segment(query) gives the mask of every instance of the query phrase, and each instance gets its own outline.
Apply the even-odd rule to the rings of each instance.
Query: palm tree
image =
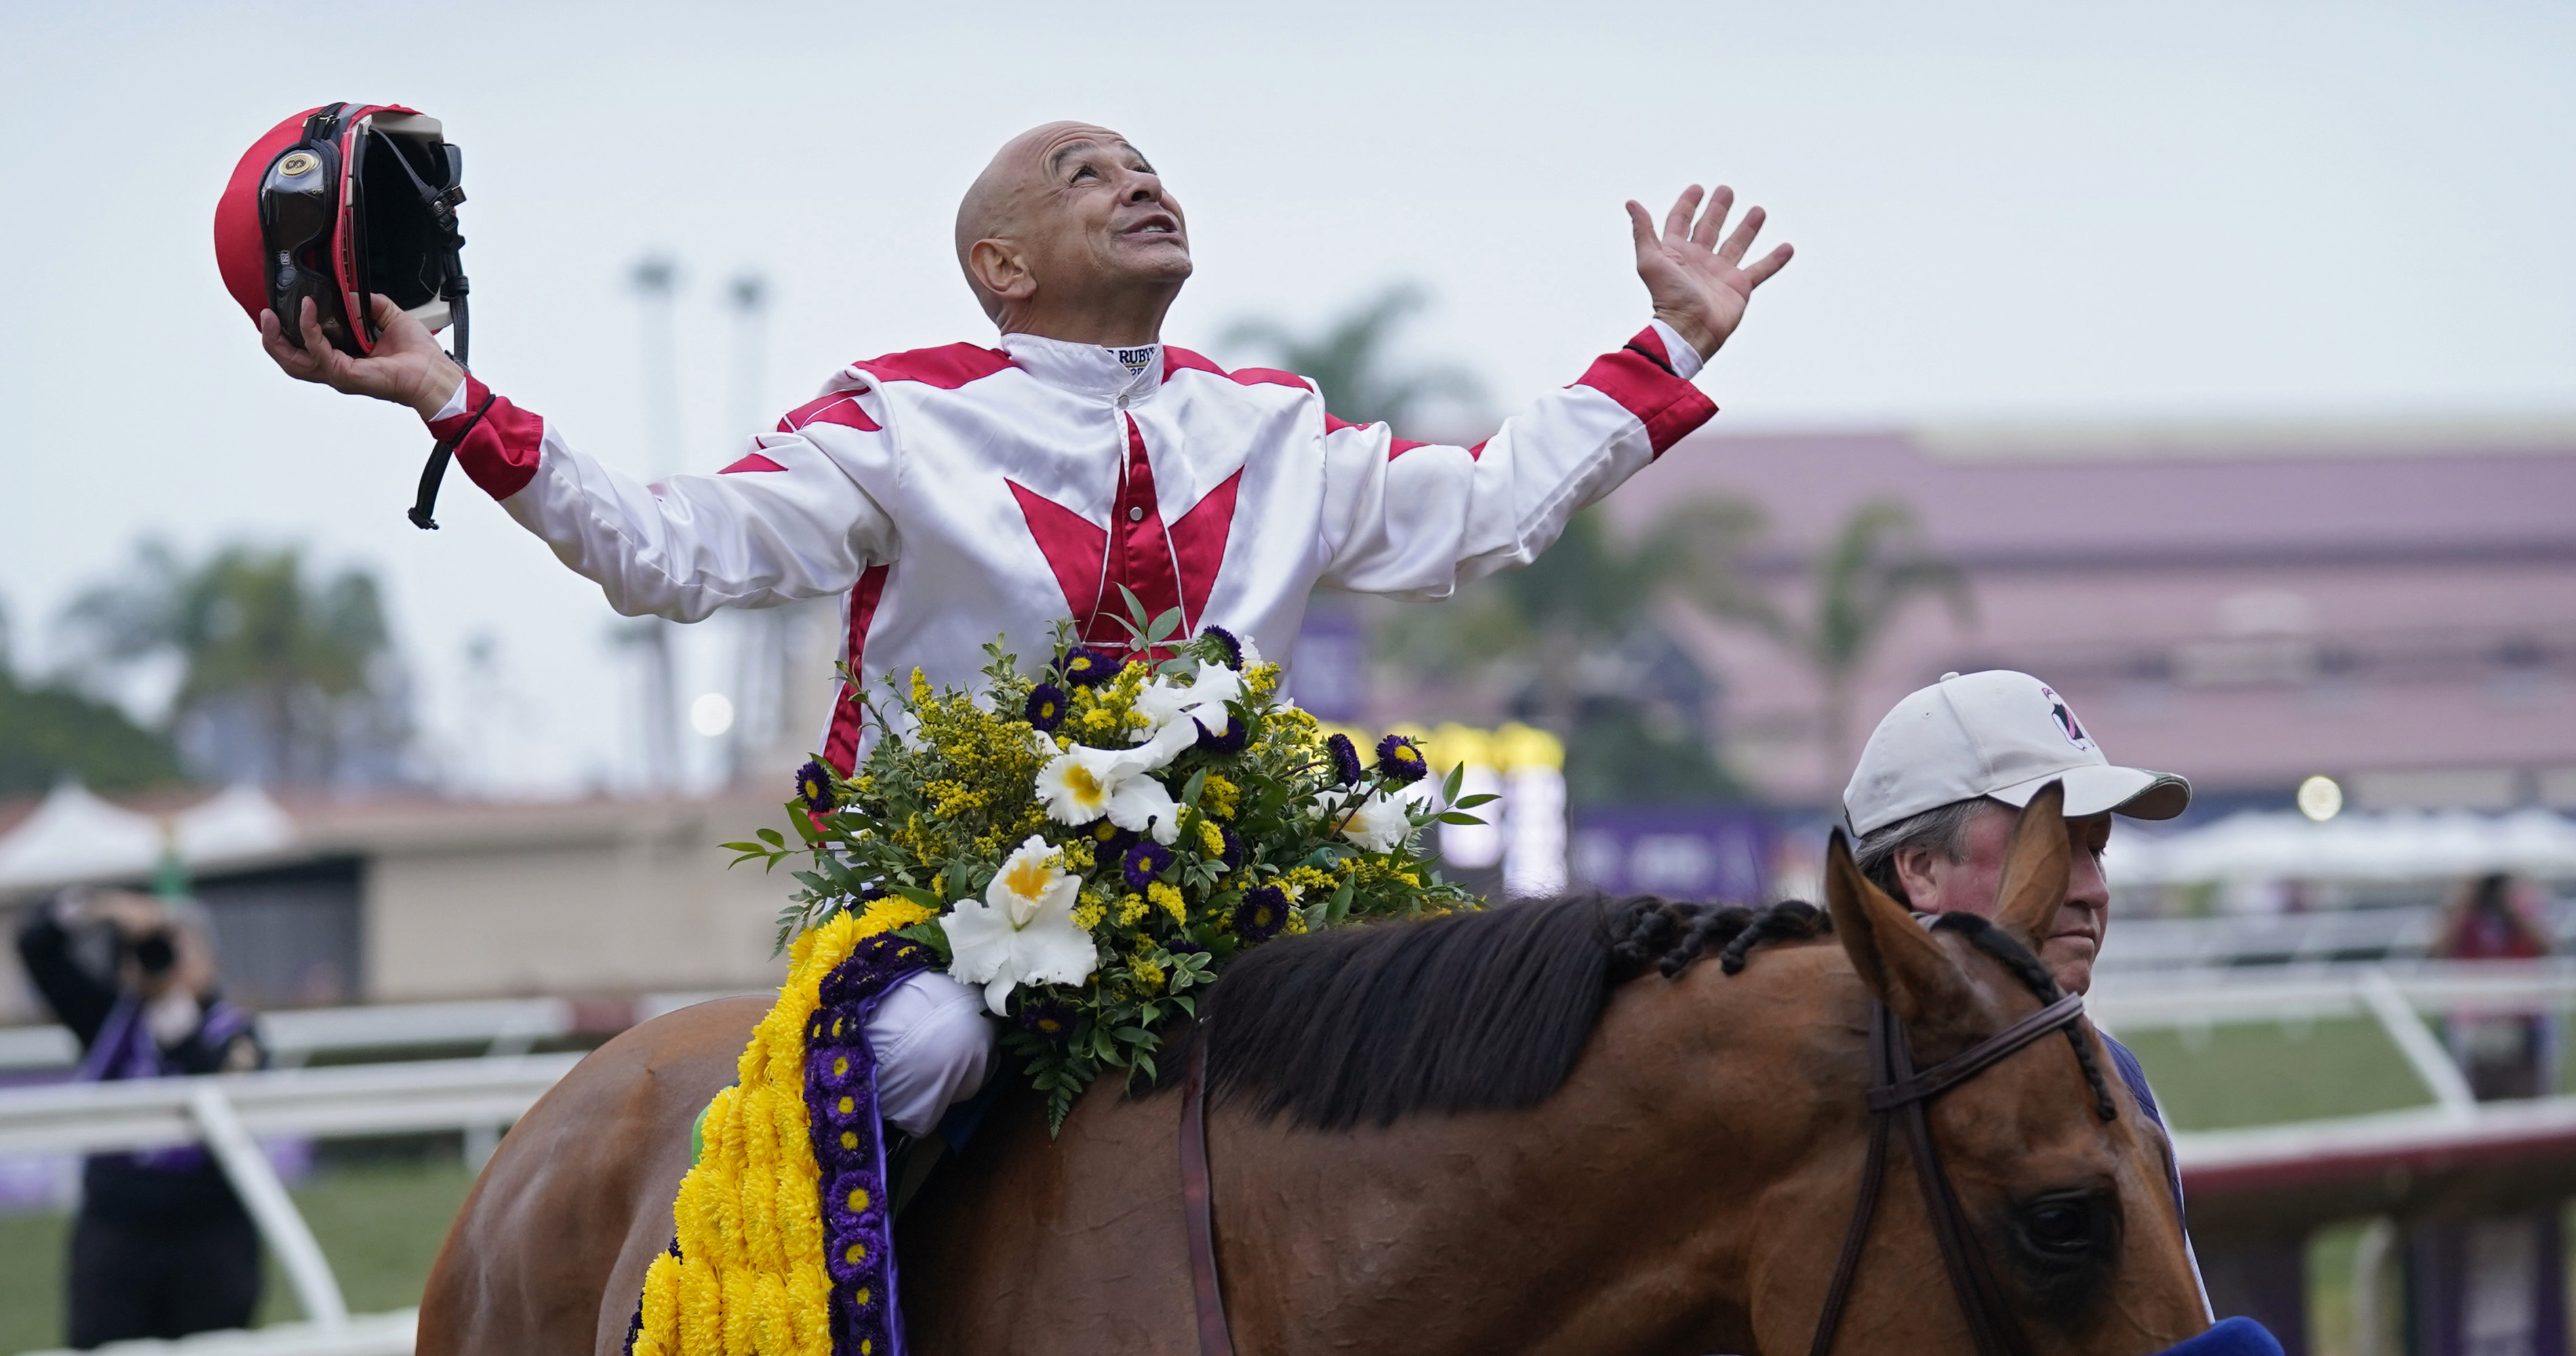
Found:
[[[136,725],[120,708],[57,683],[22,680],[11,661],[6,614],[0,612],[0,795],[42,794],[67,776],[99,791],[132,789],[181,780],[177,757],[165,739]]]
[[[184,746],[195,746],[205,773],[273,782],[335,781],[344,771],[359,744],[399,743],[407,731],[392,699],[388,632],[375,579],[360,569],[308,581],[300,550],[229,545],[191,566],[164,543],[146,542],[124,580],[92,588],[73,601],[64,620],[97,662],[110,668],[155,660],[176,660],[181,672],[167,724]]]
[[[1481,386],[1464,370],[1444,365],[1404,366],[1390,360],[1390,341],[1405,319],[1428,304],[1428,294],[1413,284],[1400,282],[1310,335],[1303,335],[1274,320],[1250,319],[1237,322],[1222,335],[1221,344],[1267,352],[1290,370],[1315,380],[1332,410],[1341,417],[1359,423],[1385,422],[1402,428],[1430,400],[1445,398],[1471,403],[1482,400]]]
[[[1810,561],[1806,616],[1794,618],[1766,596],[1748,591],[1728,597],[1702,599],[1716,615],[1752,626],[1786,646],[1803,661],[1819,682],[1819,743],[1829,768],[1849,767],[1857,753],[1851,746],[1851,700],[1858,674],[1901,615],[1917,600],[1945,601],[1955,625],[1974,625],[1975,605],[1965,573],[1935,551],[1914,514],[1902,501],[1880,497],[1859,505]]]
[[[1660,607],[1677,598],[1717,611],[1741,610],[1751,593],[1736,559],[1761,530],[1763,516],[1750,502],[1723,495],[1677,504],[1640,535],[1622,536],[1595,508],[1576,515],[1556,543],[1529,566],[1470,585],[1443,607],[1386,612],[1377,631],[1380,656],[1424,678],[1488,677],[1516,690],[1515,715],[1568,735],[1568,793],[1580,802],[1729,799],[1743,790],[1713,755],[1706,722],[1707,677],[1655,618]]]

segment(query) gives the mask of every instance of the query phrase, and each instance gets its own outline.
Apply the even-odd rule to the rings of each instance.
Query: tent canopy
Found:
[[[293,820],[256,786],[236,785],[166,820],[117,807],[72,782],[53,790],[27,819],[0,839],[0,891],[21,891],[72,884],[148,877],[162,857],[166,843],[175,848],[181,861],[193,870],[214,867],[270,856],[294,845],[297,835]]]
[[[2223,881],[2276,880],[2407,881],[2461,877],[2499,871],[2544,878],[2576,878],[2576,823],[2544,809],[2530,808],[2499,816],[2459,811],[2350,812],[2319,824],[2293,812],[2243,812],[2206,827],[2157,838],[2134,832],[2114,834],[2105,857],[2105,870],[2116,885],[2175,885]]]

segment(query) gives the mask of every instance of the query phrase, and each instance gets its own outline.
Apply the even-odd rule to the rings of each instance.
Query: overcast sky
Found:
[[[991,335],[956,274],[947,237],[958,194],[1007,135],[1056,116],[1108,122],[1145,148],[1190,212],[1198,271],[1165,336],[1198,347],[1247,314],[1313,321],[1400,278],[1434,292],[1411,347],[1472,368],[1506,404],[1569,378],[1643,322],[1619,204],[1721,179],[1766,206],[1799,253],[1703,380],[1737,427],[2229,415],[2576,413],[2576,9],[2566,4],[1769,5],[1426,5],[1271,5],[1238,24],[1185,18],[1190,6],[923,6],[7,5],[0,37],[0,317],[0,588],[22,664],[48,663],[48,624],[65,599],[157,532],[193,550],[234,537],[293,543],[383,573],[435,753],[451,759],[502,723],[464,697],[467,644],[491,637],[517,704],[507,777],[536,790],[622,777],[633,714],[603,601],[457,476],[436,535],[402,520],[426,439],[410,415],[284,381],[218,282],[207,237],[212,204],[241,150],[283,115],[330,98],[407,103],[436,115],[467,152],[476,370],[608,460],[649,468],[630,264],[650,251],[677,258],[687,462],[707,470],[734,459],[743,433],[721,284],[754,269],[775,291],[759,404],[773,417],[850,358]],[[715,685],[714,645],[697,644],[691,691]]]

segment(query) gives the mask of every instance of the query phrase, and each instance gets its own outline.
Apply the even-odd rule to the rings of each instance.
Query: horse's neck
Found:
[[[1359,1347],[1427,1353],[1507,1350],[1660,1351],[1694,1338],[1715,1350],[1752,1349],[1746,1316],[1760,1231],[1781,1225],[1764,1207],[1818,1155],[1822,1119],[1850,1123],[1858,1084],[1833,1099],[1809,1082],[1813,1068],[1846,1075],[1836,1061],[1807,1058],[1842,1023],[1819,999],[1849,985],[1816,982],[1839,951],[1789,947],[1736,977],[1700,965],[1672,983],[1651,975],[1616,994],[1581,1062],[1557,1094],[1530,1110],[1406,1118],[1391,1127],[1334,1136],[1234,1121],[1219,1152],[1219,1211],[1248,1349],[1315,1346],[1346,1338]]]

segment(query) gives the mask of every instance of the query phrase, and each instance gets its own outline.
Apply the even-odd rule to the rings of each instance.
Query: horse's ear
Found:
[[[2035,952],[2051,933],[2066,894],[2070,872],[2070,840],[2063,816],[2064,790],[2062,782],[2052,781],[2031,797],[2021,811],[2007,843],[1993,922]]]
[[[1874,884],[1858,869],[1841,829],[1836,829],[1829,844],[1824,891],[1837,936],[1862,981],[1876,997],[1910,1025],[1937,1021],[1970,1011],[1974,999],[1969,982],[1952,958],[1915,919],[1909,910]]]

